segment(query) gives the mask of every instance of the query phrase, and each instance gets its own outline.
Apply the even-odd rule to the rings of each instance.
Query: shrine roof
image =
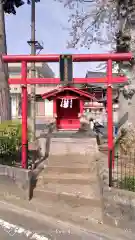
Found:
[[[97,72],[87,71],[86,76],[86,78],[98,78],[102,77],[101,78],[106,76],[106,73],[104,72]],[[86,84],[89,86],[94,89],[101,88],[106,89],[106,85],[104,83],[100,83],[96,82],[98,83],[92,83]],[[115,89],[122,87],[128,83],[116,83],[112,85],[115,87],[113,88],[117,88]],[[120,75],[117,73],[112,73],[113,78],[114,77],[118,77]]]
[[[106,75],[106,73],[104,72],[96,72],[92,71],[94,72],[90,71],[87,71],[86,76],[86,78],[96,78],[97,76],[97,78],[101,77],[105,77]],[[117,73],[112,73],[112,76],[117,77],[115,76],[119,76],[119,74]]]
[[[92,99],[96,101],[97,101],[97,100],[94,95],[84,91],[78,88],[73,87],[69,86],[62,86],[58,87],[50,91],[43,94],[42,97],[44,99],[48,99],[53,97],[57,97],[55,96],[58,95],[58,94],[63,92],[63,93],[67,91],[71,91],[69,92],[74,93],[76,94],[84,97],[88,99]]]

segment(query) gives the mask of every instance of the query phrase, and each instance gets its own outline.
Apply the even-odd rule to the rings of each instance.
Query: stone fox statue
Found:
[[[103,125],[92,118],[89,120],[92,126],[93,131],[97,133],[98,135],[98,133],[103,134],[103,133],[104,126]]]

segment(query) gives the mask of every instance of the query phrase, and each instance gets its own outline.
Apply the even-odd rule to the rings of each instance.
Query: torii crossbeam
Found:
[[[60,62],[60,55],[53,55],[50,54],[46,55],[34,55],[36,56],[28,55],[3,55],[2,59],[4,62],[9,63],[21,62],[21,79],[9,78],[8,83],[11,84],[20,84],[22,87],[22,163],[22,167],[27,169],[28,165],[28,149],[27,126],[27,103],[28,99],[27,92],[27,84],[62,84],[60,78],[35,78],[33,79],[27,78],[27,62]],[[128,61],[132,59],[132,53],[115,53],[113,54],[78,54],[72,55],[72,61],[74,62],[107,61],[107,72],[106,77],[102,78],[73,78],[70,84],[74,83],[78,84],[87,83],[103,83],[107,85],[107,104],[108,124],[108,165],[112,164],[113,142],[113,119],[112,96],[112,87],[114,83],[122,83],[127,81],[127,78],[125,76],[113,77],[112,74],[112,61]],[[113,161],[113,167],[114,165],[114,159]]]

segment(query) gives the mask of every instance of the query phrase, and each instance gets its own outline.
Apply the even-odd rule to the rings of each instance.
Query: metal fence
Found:
[[[125,156],[124,154],[118,153],[118,152],[113,155],[112,153],[112,151],[110,151],[110,158],[109,175],[109,186],[112,187],[112,186],[116,188],[123,189],[130,191],[135,192],[135,152],[133,153],[129,153],[129,154]],[[112,162],[113,161],[113,157],[114,156],[114,168]]]

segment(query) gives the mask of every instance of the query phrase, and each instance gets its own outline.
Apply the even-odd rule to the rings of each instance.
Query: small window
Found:
[[[19,76],[21,75],[20,72],[10,72],[9,75],[12,76],[12,75]]]
[[[45,114],[45,103],[43,99],[38,99],[36,102],[36,115],[39,116],[44,116]]]

